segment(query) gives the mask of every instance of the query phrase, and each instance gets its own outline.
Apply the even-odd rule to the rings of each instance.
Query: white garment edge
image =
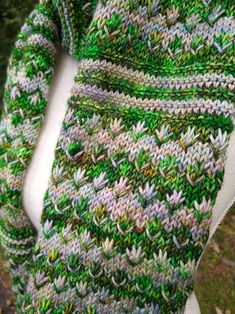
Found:
[[[44,121],[39,133],[35,149],[30,163],[26,173],[22,193],[22,201],[24,209],[29,218],[37,230],[40,231],[40,221],[43,208],[43,197],[47,188],[55,154],[56,145],[61,127],[67,108],[67,101],[71,94],[71,89],[74,83],[74,77],[77,73],[78,65],[78,61],[67,53],[60,49],[57,56],[55,70],[49,90],[48,103],[46,108]],[[212,222],[210,228],[209,241],[219,225],[218,224],[225,214],[225,210],[235,197],[235,131],[233,131],[231,137],[227,153],[227,161],[225,167],[225,174],[221,189],[218,193],[215,205],[213,209]],[[192,292],[186,303],[186,309],[184,314],[201,314],[197,298],[194,292]]]

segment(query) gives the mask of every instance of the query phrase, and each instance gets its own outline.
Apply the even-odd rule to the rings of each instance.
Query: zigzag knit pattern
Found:
[[[235,36],[234,1],[198,0],[193,1],[111,0],[92,1],[58,0],[46,1],[39,3],[23,25],[10,58],[4,100],[4,109],[0,127],[0,239],[2,247],[9,258],[9,268],[19,313],[125,314],[184,314],[187,300],[194,288],[193,276],[208,239],[214,205],[223,181],[227,147],[233,130],[235,74],[234,59]],[[47,96],[53,72],[58,42],[69,53],[80,61],[58,140],[48,188],[45,194],[40,231],[38,235],[24,212],[21,201],[21,191],[25,172],[30,161],[47,103]]]

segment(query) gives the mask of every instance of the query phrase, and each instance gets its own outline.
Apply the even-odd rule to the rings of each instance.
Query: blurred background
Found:
[[[200,263],[196,277],[195,292],[199,302],[202,314],[235,314],[235,206],[233,206],[226,215],[215,233],[204,254]],[[10,52],[14,44],[16,35],[24,21],[24,19],[30,12],[37,1],[33,0],[3,0],[0,6],[0,85],[0,110],[2,107],[2,100],[5,80],[6,78],[6,68]],[[8,314],[15,313],[14,306],[14,300],[11,291],[11,284],[5,264],[5,260],[0,247],[0,314]]]

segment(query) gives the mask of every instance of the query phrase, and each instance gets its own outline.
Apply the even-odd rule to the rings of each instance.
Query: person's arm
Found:
[[[23,293],[27,283],[27,268],[30,264],[32,260],[32,251],[36,242],[36,231],[31,223],[22,206],[22,189],[25,173],[31,159],[33,150],[35,146],[38,133],[42,124],[47,101],[47,97],[50,83],[52,78],[56,57],[59,27],[56,12],[50,1],[43,0],[35,6],[34,10],[30,13],[17,36],[16,42],[9,58],[0,123],[0,244],[8,263],[8,267],[12,282],[12,288],[16,295],[19,303],[21,293],[23,299]]]

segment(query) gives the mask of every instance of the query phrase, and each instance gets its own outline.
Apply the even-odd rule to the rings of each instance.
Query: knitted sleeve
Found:
[[[55,10],[50,1],[44,0],[38,3],[26,19],[24,24],[17,36],[16,42],[9,59],[0,124],[0,243],[8,263],[8,267],[12,281],[12,287],[14,292],[18,295],[23,292],[26,284],[27,270],[27,265],[30,265],[31,253],[35,243],[36,230],[34,228],[24,210],[22,204],[21,194],[25,172],[30,161],[40,127],[42,123],[47,100],[48,91],[54,68],[57,49],[58,35],[59,28]]]

